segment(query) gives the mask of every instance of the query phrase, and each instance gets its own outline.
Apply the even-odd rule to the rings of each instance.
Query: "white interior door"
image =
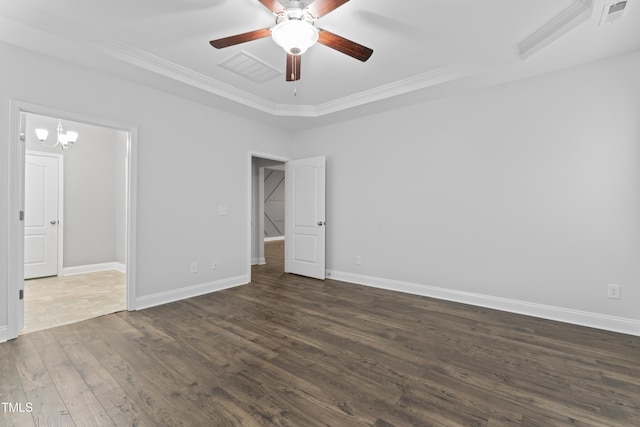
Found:
[[[287,162],[285,168],[285,193],[286,205],[285,228],[285,272],[321,279],[325,279],[325,198],[326,184],[325,179],[326,173],[325,169],[326,161],[324,156],[316,157],[291,161]]]
[[[25,159],[25,208],[24,231],[24,275],[25,279],[40,277],[53,276],[58,274],[58,257],[59,195],[59,159],[55,157],[26,154]]]

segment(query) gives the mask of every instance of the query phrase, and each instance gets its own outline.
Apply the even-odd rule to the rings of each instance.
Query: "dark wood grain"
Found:
[[[321,281],[283,273],[283,241],[266,244],[266,264],[252,268],[252,284],[137,312],[123,312],[31,334],[0,345],[0,399],[34,404],[32,414],[2,413],[0,425],[109,425],[166,426],[193,425],[230,426],[506,426],[637,426],[640,415],[640,338],[481,308],[328,280]]]
[[[286,81],[293,81],[300,80],[301,74],[301,55],[296,55],[286,54]]]
[[[239,34],[218,39],[210,41],[210,44],[214,47],[218,49],[224,48],[235,45],[247,42],[264,38],[271,36],[271,30],[268,28],[264,29],[261,29]]]
[[[311,15],[316,18],[319,18],[329,13],[350,0],[316,0],[308,6],[308,10]]]
[[[318,42],[333,49],[359,60],[363,62],[367,61],[371,57],[373,50],[369,48],[345,38],[326,30],[320,29],[318,35]]]
[[[277,0],[258,0],[258,1],[271,11],[276,14],[283,12],[285,9],[283,5]]]

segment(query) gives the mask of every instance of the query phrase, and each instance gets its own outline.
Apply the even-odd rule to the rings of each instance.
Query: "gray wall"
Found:
[[[0,69],[0,111],[0,122],[5,130],[10,122],[10,100],[16,100],[55,108],[103,121],[131,124],[137,128],[137,200],[136,301],[139,306],[189,294],[196,285],[202,290],[219,283],[229,286],[248,282],[247,258],[249,173],[247,158],[250,149],[290,158],[290,138],[287,132],[138,84],[9,45],[0,42],[0,57],[11,66]],[[0,193],[0,272],[7,272],[9,223],[9,205],[8,192]],[[9,139],[4,137],[0,142],[0,170],[7,171],[9,167]],[[8,301],[2,297],[0,305],[0,337],[6,329]],[[7,295],[7,275],[0,276],[0,295]],[[0,188],[8,188],[8,173],[0,173]],[[197,275],[189,272],[192,261],[201,263]],[[228,207],[228,216],[217,215],[220,204]],[[209,267],[212,259],[219,261],[216,269]]]
[[[482,295],[484,302],[511,300],[534,311],[537,304],[560,307],[561,315],[571,319],[575,310],[594,314],[591,318],[605,324],[609,315],[633,320],[630,325],[640,334],[640,139],[640,54],[636,53],[459,96],[421,104],[299,133],[294,144],[295,158],[327,155],[327,268],[346,277],[449,297]],[[622,300],[606,298],[609,283],[622,286]],[[355,265],[354,256],[361,256],[362,265]]]
[[[26,149],[32,151],[62,153],[64,157],[64,250],[63,267],[70,267],[113,262],[125,263],[125,245],[126,189],[125,185],[126,171],[126,132],[63,120],[64,130],[76,130],[79,134],[78,140],[70,150],[62,151],[60,147],[48,148],[42,145],[35,135],[35,128],[44,128],[49,130],[48,144],[53,144],[56,139],[57,119],[33,114],[26,114]]]
[[[0,58],[13,65],[0,69],[0,103],[6,106],[15,99],[107,120],[135,125],[138,129],[137,298],[178,293],[192,286],[223,280],[238,284],[247,274],[248,175],[247,156],[251,150],[287,157],[327,156],[327,268],[356,275],[436,287],[461,294],[470,293],[558,307],[568,313],[576,310],[590,312],[602,319],[627,318],[640,325],[640,269],[640,119],[640,52],[501,86],[306,131],[293,134],[140,85],[0,43]],[[7,192],[0,192],[0,271],[7,272],[9,208]],[[191,274],[188,267],[193,260],[203,262],[216,257],[219,267]],[[0,171],[9,169],[9,140],[0,140]],[[606,299],[606,283],[622,285],[622,300]],[[7,304],[0,304],[0,335],[7,320]],[[9,124],[9,107],[0,109],[0,124]],[[0,295],[7,295],[7,275],[0,275]],[[7,172],[0,175],[0,188],[8,188]],[[228,216],[216,215],[220,204],[228,206]],[[354,265],[354,255],[362,256],[362,265]]]
[[[128,133],[123,131],[117,131],[115,143],[115,163],[114,167],[115,183],[115,200],[113,206],[115,218],[115,261],[122,264],[126,264],[126,225],[127,181],[127,145]]]

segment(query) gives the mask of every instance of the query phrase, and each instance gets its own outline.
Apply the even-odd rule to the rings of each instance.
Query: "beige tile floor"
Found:
[[[73,323],[126,309],[126,274],[114,270],[100,272],[59,277],[51,277],[25,280],[25,327],[21,333],[27,333],[62,325]]]

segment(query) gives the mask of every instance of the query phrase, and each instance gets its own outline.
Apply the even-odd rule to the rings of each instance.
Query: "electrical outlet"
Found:
[[[213,260],[211,264],[211,265],[213,269],[217,269],[218,265],[218,261],[217,260]]]
[[[607,294],[608,298],[613,299],[620,299],[620,286],[618,285],[613,284],[609,284],[607,288]]]
[[[361,256],[355,256],[355,264],[357,265],[361,265],[362,259],[361,261]]]
[[[191,273],[195,274],[196,273],[198,272],[198,263],[196,262],[192,262],[191,265]]]

